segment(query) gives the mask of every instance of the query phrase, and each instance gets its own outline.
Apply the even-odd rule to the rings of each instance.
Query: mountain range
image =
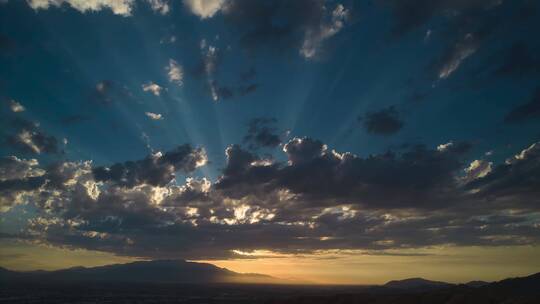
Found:
[[[0,281],[37,281],[60,282],[98,282],[141,283],[147,282],[156,283],[264,283],[270,284],[279,282],[281,281],[270,276],[259,274],[243,274],[231,271],[225,268],[220,268],[212,264],[191,262],[180,260],[156,260],[154,261],[140,261],[123,264],[115,264],[111,265],[87,268],[83,267],[75,267],[66,269],[51,271],[35,271],[21,272],[8,270],[4,268],[0,268]]]
[[[189,303],[202,303],[208,301],[215,303],[269,303],[273,304],[306,303],[341,303],[376,304],[396,303],[465,304],[540,304],[540,273],[520,278],[512,278],[490,283],[481,281],[473,281],[463,284],[454,284],[417,278],[390,281],[381,286],[344,286],[286,285],[290,283],[302,283],[288,281],[261,274],[244,274],[217,267],[211,264],[191,262],[180,260],[155,260],[86,268],[77,267],[53,271],[37,271],[19,272],[0,268],[0,302],[6,299],[13,303],[28,303],[32,302],[49,303],[66,303],[111,302],[146,299],[151,303],[158,298],[161,303],[176,303],[180,299]],[[259,284],[215,284],[213,283],[261,283]]]

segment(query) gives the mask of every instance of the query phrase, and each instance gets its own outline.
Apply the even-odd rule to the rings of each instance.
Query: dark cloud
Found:
[[[289,1],[285,0],[273,1],[232,0],[223,7],[223,13],[226,20],[235,26],[241,36],[240,43],[246,48],[251,50],[256,49],[269,48],[281,51],[285,49],[293,49],[306,58],[315,57],[323,41],[331,37],[341,30],[348,15],[349,11],[340,4],[333,6],[323,0],[305,0]]]
[[[240,80],[244,82],[250,81],[254,79],[257,75],[257,73],[254,67],[252,67],[246,71],[241,73],[240,76]]]
[[[351,154],[331,151],[321,142],[310,138],[295,138],[284,146],[290,162],[276,163],[267,161],[234,145],[226,149],[228,162],[221,178],[213,184],[206,180],[188,179],[184,185],[169,184],[154,188],[145,176],[138,179],[141,183],[136,188],[127,188],[113,179],[98,180],[90,163],[61,163],[42,169],[34,161],[9,159],[0,162],[0,172],[19,172],[13,175],[20,179],[42,177],[47,182],[34,190],[13,190],[13,198],[26,191],[27,200],[46,212],[30,220],[29,225],[20,237],[49,244],[104,251],[122,255],[156,258],[231,258],[238,254],[232,250],[248,251],[267,248],[284,253],[308,253],[318,250],[335,249],[368,250],[373,254],[384,254],[385,249],[410,248],[438,245],[480,245],[485,246],[539,244],[539,222],[518,210],[527,206],[538,209],[536,200],[523,203],[524,199],[537,197],[536,185],[539,154],[536,144],[518,154],[486,175],[464,185],[459,173],[466,167],[462,160],[471,146],[465,143],[448,143],[433,149],[413,145],[401,154],[389,153],[362,158]],[[162,155],[171,164],[182,163],[188,150],[179,152]],[[530,189],[523,195],[523,187]]]
[[[425,24],[433,18],[439,16],[461,16],[471,14],[478,11],[488,10],[500,4],[501,0],[379,0],[379,2],[391,8],[395,18],[395,23],[391,33],[396,36],[400,36]]]
[[[91,120],[91,117],[83,114],[73,114],[75,115],[70,115],[65,117],[60,120],[60,123],[67,125],[77,124],[80,123]]]
[[[263,118],[256,118],[251,120],[248,125],[248,130],[246,136],[244,136],[243,142],[248,145],[249,149],[266,148],[273,148],[279,146],[281,143],[281,139],[278,133],[278,129],[274,126],[278,121],[274,118]]]
[[[56,137],[48,134],[40,128],[39,124],[23,119],[18,118],[12,121],[11,127],[14,133],[8,136],[7,143],[16,149],[24,153],[35,154],[40,154],[44,153],[57,154],[63,152],[59,146],[59,142]]]
[[[102,80],[96,84],[90,95],[90,101],[103,105],[110,105],[116,102],[123,102],[131,100],[131,94],[127,88],[120,85],[110,80]]]
[[[326,152],[327,148],[321,141],[312,139],[307,137],[302,138],[295,138],[288,142],[284,147],[284,151],[287,155],[291,164],[300,164],[306,162],[308,162],[321,157]]]
[[[506,162],[497,166],[488,174],[468,184],[468,189],[473,189],[478,196],[495,201],[499,201],[505,204],[514,205],[519,201],[520,205],[535,209],[539,206],[540,202],[540,143],[534,143],[529,147],[513,157],[506,160]]]
[[[529,120],[536,119],[540,118],[540,88],[537,88],[527,103],[517,106],[513,109],[505,116],[504,121],[511,124],[517,123],[521,123]]]
[[[206,163],[206,155],[203,149],[195,149],[186,144],[178,147],[174,150],[162,154],[160,153],[151,155],[142,160],[117,163],[109,167],[98,167],[93,169],[93,173],[96,181],[113,182],[114,184],[126,187],[132,187],[143,184],[148,184],[156,186],[163,186],[171,182],[175,177],[175,173],[178,171],[189,173]]]
[[[0,33],[0,54],[5,53],[7,53],[15,49],[16,45],[14,41],[10,38]]]
[[[229,99],[234,97],[234,93],[232,89],[228,87],[224,86],[220,86],[217,81],[213,80],[211,84],[211,89],[214,100],[218,100]]]
[[[239,94],[240,96],[244,96],[254,92],[258,89],[259,85],[257,84],[250,84],[248,85],[239,87]]]
[[[365,128],[368,132],[373,134],[386,136],[391,135],[396,133],[403,128],[404,124],[402,120],[400,119],[399,114],[393,105],[389,107],[378,111],[365,113],[367,114],[363,117],[358,118],[363,124]]]
[[[525,42],[516,42],[511,47],[506,50],[502,63],[495,71],[495,75],[509,77],[524,77],[528,75],[540,73],[540,58],[538,58],[538,52],[534,52]]]
[[[431,150],[421,146],[415,146],[400,154],[389,152],[385,154],[363,158],[347,153],[342,154],[329,150],[322,142],[308,138],[294,138],[283,147],[289,160],[287,165],[272,162],[260,164],[256,156],[237,147],[232,151],[238,159],[229,156],[230,160],[235,160],[233,170],[228,169],[217,183],[216,187],[227,190],[228,194],[236,197],[246,195],[245,189],[250,189],[255,193],[266,193],[274,190],[285,189],[314,204],[326,204],[341,200],[360,205],[364,208],[441,208],[445,203],[461,194],[456,189],[458,182],[455,177],[458,170],[463,167],[463,158],[471,147],[466,143],[450,143],[437,150]]]

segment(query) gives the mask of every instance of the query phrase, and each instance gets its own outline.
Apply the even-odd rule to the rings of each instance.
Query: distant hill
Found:
[[[297,304],[301,303],[320,304],[346,303],[351,304],[394,304],[398,303],[417,304],[532,304],[540,304],[540,272],[526,277],[507,279],[498,282],[490,283],[475,281],[470,282],[474,287],[463,284],[456,285],[417,278],[389,282],[383,286],[376,289],[367,289],[356,292],[352,291],[319,295],[302,295],[267,301],[266,304]],[[417,290],[426,286],[431,287],[423,291]]]
[[[504,295],[511,295],[515,294],[526,295],[536,295],[540,296],[540,273],[537,273],[526,277],[512,278],[505,279],[501,281],[492,283],[481,287],[480,289],[493,294]]]
[[[471,281],[464,284],[465,285],[471,287],[477,288],[478,287],[482,287],[487,285],[491,283],[490,282],[475,280],[476,281]]]
[[[428,290],[444,288],[451,287],[455,285],[453,284],[444,282],[427,280],[422,278],[411,278],[407,279],[401,280],[396,280],[390,281],[383,285],[383,287],[395,289],[420,290]]]
[[[141,261],[124,264],[116,264],[104,266],[87,268],[83,267],[77,267],[54,271],[18,272],[0,268],[0,281],[12,280],[62,282],[79,282],[83,281],[100,282],[143,283],[141,282],[165,283],[278,283],[278,279],[266,275],[256,274],[242,274],[238,273],[206,263],[187,262],[182,260],[157,260],[155,261]]]

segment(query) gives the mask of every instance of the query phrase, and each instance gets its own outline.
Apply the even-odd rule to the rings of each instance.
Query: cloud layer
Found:
[[[236,145],[226,148],[227,164],[218,180],[212,182],[204,178],[188,178],[182,183],[176,179],[178,171],[188,174],[207,162],[204,150],[183,145],[169,152],[152,154],[141,160],[96,167],[90,162],[65,162],[42,168],[35,159],[4,158],[0,163],[0,189],[4,213],[17,204],[32,204],[40,210],[19,237],[55,245],[106,251],[122,255],[158,258],[174,257],[195,258],[235,258],[235,252],[263,249],[279,252],[300,253],[339,249],[359,249],[380,250],[449,244],[464,245],[487,245],[538,244],[539,229],[537,217],[531,216],[538,213],[540,162],[539,144],[535,143],[497,166],[479,159],[468,164],[465,160],[471,145],[464,143],[448,143],[432,149],[422,146],[414,146],[400,153],[392,152],[363,158],[347,152],[336,152],[320,141],[306,137],[292,139],[282,147],[287,162],[278,162],[263,158]]]

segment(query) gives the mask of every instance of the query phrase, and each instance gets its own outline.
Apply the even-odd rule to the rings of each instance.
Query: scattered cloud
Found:
[[[24,112],[26,110],[24,106],[18,102],[14,100],[11,100],[10,103],[10,107],[11,111],[16,113],[20,112]]]
[[[12,125],[15,134],[9,136],[7,141],[12,147],[25,153],[38,154],[47,153],[56,154],[61,152],[59,146],[58,140],[53,136],[49,135],[42,130],[38,124],[22,119],[16,119]]]
[[[469,182],[476,179],[484,177],[489,174],[492,170],[492,166],[493,164],[494,163],[483,160],[474,160],[474,161],[470,163],[469,167],[468,167],[464,169],[465,173],[464,180],[465,182]]]
[[[104,105],[111,105],[116,102],[122,102],[131,99],[132,95],[126,87],[122,86],[117,83],[110,80],[102,80],[96,84],[94,88],[91,93],[90,98],[93,102]]]
[[[241,86],[239,89],[239,94],[242,96],[244,96],[252,93],[256,91],[259,87],[259,85],[255,83],[244,86]]]
[[[182,66],[179,64],[173,59],[169,59],[169,62],[167,67],[166,68],[167,74],[169,81],[178,85],[178,86],[182,86],[184,74]]]
[[[333,36],[339,32],[344,26],[345,22],[349,16],[349,12],[342,4],[338,4],[335,8],[330,15],[331,15],[331,19],[329,23],[322,23],[319,28],[308,28],[305,33],[304,41],[300,50],[300,54],[307,59],[311,59],[315,57],[318,53],[322,43],[327,39]]]
[[[151,119],[154,120],[162,120],[163,118],[162,114],[160,114],[149,112],[145,112],[145,115]]]
[[[114,14],[124,16],[130,16],[133,8],[135,4],[134,0],[61,0],[27,0],[28,5],[35,10],[48,9],[51,7],[60,7],[65,4],[83,13],[99,11],[103,9],[110,9]]]
[[[226,0],[183,0],[184,5],[195,15],[202,19],[211,18],[223,8],[226,3]]]
[[[530,48],[526,43],[522,42],[515,43],[504,52],[502,62],[499,67],[495,71],[495,75],[499,76],[514,77],[523,77],[540,73],[540,58],[536,55],[537,53]]]
[[[388,136],[396,133],[403,128],[404,124],[402,120],[401,120],[397,111],[393,105],[384,109],[378,111],[365,113],[365,116],[359,118],[367,132],[378,135]]]
[[[161,92],[163,89],[164,88],[155,83],[151,81],[148,82],[143,84],[142,87],[143,91],[146,92],[150,92],[156,96],[160,96]]]
[[[395,36],[400,36],[422,26],[435,17],[442,17],[453,18],[465,15],[471,12],[482,10],[489,10],[500,5],[504,1],[498,0],[480,0],[464,1],[442,0],[379,0],[379,3],[390,8],[394,14],[395,22],[391,33]]]
[[[109,167],[97,167],[92,170],[96,181],[107,182],[113,182],[118,185],[126,187],[134,187],[138,185],[147,184],[155,186],[163,186],[171,182],[175,177],[176,171],[182,171],[188,173],[192,172],[197,168],[203,166],[207,163],[207,159],[205,150],[200,148],[195,149],[188,145],[182,145],[171,151],[164,153],[158,152],[151,155],[142,160],[115,164]]]
[[[305,0],[289,1],[285,0],[269,1],[230,0],[221,2],[218,6],[213,6],[217,9],[210,16],[220,11],[228,23],[234,26],[240,36],[240,44],[249,50],[274,48],[281,52],[285,49],[293,50],[306,59],[311,59],[317,56],[323,46],[324,41],[335,35],[342,30],[350,14],[350,10],[340,3],[335,4],[322,0]]]
[[[540,118],[540,88],[537,88],[530,98],[530,101],[524,104],[517,106],[508,113],[505,117],[504,121],[509,124],[520,123],[534,119]]]
[[[277,129],[275,125],[277,121],[275,118],[263,118],[256,118],[251,120],[248,125],[248,132],[244,137],[243,142],[247,144],[250,149],[254,149],[266,147],[269,148],[273,148],[279,146],[281,143],[281,139]]]
[[[75,114],[64,117],[60,121],[61,123],[66,125],[70,125],[80,123],[91,120],[91,117],[88,116],[83,114]]]
[[[477,38],[472,34],[468,33],[459,41],[443,55],[440,65],[438,69],[438,78],[443,79],[447,78],[459,68],[463,61],[472,55],[476,52],[479,46],[479,42]]]
[[[168,0],[147,0],[151,7],[154,12],[157,12],[163,15],[164,15],[168,14],[170,10],[170,6],[169,5]]]

